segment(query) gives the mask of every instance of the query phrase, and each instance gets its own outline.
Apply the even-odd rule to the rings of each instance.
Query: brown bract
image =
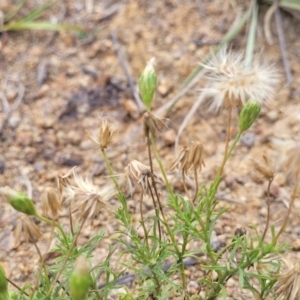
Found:
[[[159,118],[148,112],[147,111],[144,115],[144,131],[146,137],[147,135],[148,137],[149,131],[154,138],[156,137],[156,131],[161,132],[166,129],[168,128],[169,120],[170,119],[163,118]]]
[[[61,209],[61,204],[58,193],[51,187],[46,187],[42,194],[41,198],[42,204],[42,210],[44,215],[51,218],[55,219],[58,215],[58,213]]]
[[[31,243],[36,242],[41,238],[42,234],[39,228],[28,216],[22,215],[18,220],[14,233],[16,245],[20,244],[21,239],[22,235],[26,243]]]
[[[101,122],[99,129],[98,139],[96,139],[87,131],[86,130],[88,138],[98,145],[99,146],[101,150],[106,149],[112,142],[113,144],[113,139],[117,131],[117,130],[112,128],[112,126],[107,119],[102,119]]]
[[[190,147],[183,147],[180,152],[178,157],[176,159],[172,164],[170,168],[170,170],[175,170],[173,169],[177,168],[185,173],[186,173],[190,170],[197,170],[201,171],[203,166],[205,166],[203,158],[203,147],[201,143],[197,142],[191,142],[191,143]]]
[[[285,271],[281,273],[276,276],[278,280],[276,293],[277,293],[279,299],[291,299],[289,300],[299,299],[300,295],[300,266],[299,261],[295,264],[294,265],[289,261],[285,259],[282,261],[284,261],[287,267]]]

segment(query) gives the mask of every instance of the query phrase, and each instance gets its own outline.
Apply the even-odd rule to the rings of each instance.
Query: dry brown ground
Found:
[[[211,41],[220,41],[241,11],[232,7],[233,1],[216,0],[210,1],[178,0],[154,1],[89,1],[61,1],[47,12],[45,18],[55,18],[60,22],[80,25],[89,29],[86,37],[79,37],[77,33],[63,32],[9,32],[7,36],[2,35],[2,43],[0,53],[0,88],[11,105],[25,89],[20,106],[13,113],[1,132],[0,157],[0,186],[8,185],[13,188],[25,191],[31,185],[34,202],[40,207],[39,198],[45,186],[54,186],[56,174],[67,172],[74,164],[83,176],[93,175],[94,183],[104,184],[107,180],[103,161],[98,151],[86,137],[85,129],[96,135],[101,114],[107,116],[119,130],[117,142],[109,154],[115,170],[121,173],[130,160],[137,159],[146,163],[145,142],[141,131],[135,129],[142,124],[139,112],[126,77],[117,56],[111,33],[115,32],[127,61],[130,73],[135,83],[146,63],[152,56],[156,57],[156,69],[159,79],[158,91],[155,104],[156,109],[175,95],[184,80],[212,49]],[[266,185],[259,180],[252,167],[252,159],[260,159],[262,154],[273,155],[274,151],[270,142],[273,137],[299,140],[300,51],[299,21],[287,13],[283,14],[283,23],[294,80],[291,86],[286,88],[274,23],[272,27],[275,43],[270,47],[266,42],[262,31],[264,7],[259,22],[258,39],[255,52],[263,51],[263,58],[275,62],[282,76],[276,97],[268,108],[263,108],[261,116],[248,135],[238,146],[226,168],[224,181],[221,185],[221,193],[227,197],[241,203],[223,202],[219,205],[230,205],[230,210],[217,225],[216,234],[221,238],[234,232],[236,227],[245,227],[250,223],[258,225],[263,224],[266,216],[265,193]],[[27,281],[36,269],[38,258],[32,246],[23,243],[16,248],[12,233],[19,215],[1,201],[0,206],[0,261],[10,278],[20,284]],[[222,158],[225,136],[225,115],[213,116],[200,108],[180,141],[183,146],[193,140],[200,140],[204,145],[206,166],[201,175],[201,181],[209,182]],[[171,122],[170,129],[160,137],[159,147],[165,161],[170,162],[174,158],[173,143],[176,132],[204,83],[200,80],[198,85],[187,93],[177,104],[170,115]],[[272,222],[276,222],[287,211],[284,201],[288,201],[289,183],[284,174],[279,171],[272,188]],[[294,247],[289,253],[295,258],[299,258],[300,242],[299,202],[297,202],[284,237]],[[106,228],[107,236],[96,253],[96,260],[101,262],[108,248],[109,237],[117,229],[117,222],[104,213],[96,223],[98,228]],[[244,49],[247,29],[245,29],[231,42],[234,49]],[[0,10],[7,11],[13,1],[1,0]],[[41,227],[45,235],[40,244],[42,249],[49,237],[48,228]],[[82,239],[89,238],[92,228],[85,228]],[[29,0],[28,5],[32,7],[43,1]],[[2,107],[0,113],[0,125],[6,117]],[[251,299],[251,296],[238,295],[238,299]],[[67,225],[66,212],[60,218]],[[197,4],[202,2],[204,11],[199,10]],[[236,289],[234,283],[229,292],[233,293]]]

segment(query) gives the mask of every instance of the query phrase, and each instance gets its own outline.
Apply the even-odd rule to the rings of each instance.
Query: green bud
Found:
[[[239,128],[241,132],[243,132],[249,129],[253,123],[257,118],[260,112],[260,106],[256,102],[249,100],[243,107],[241,113],[240,112],[239,124]]]
[[[5,273],[2,267],[0,265],[0,300],[7,300],[9,299],[8,292],[8,283],[6,278]]]
[[[139,80],[139,89],[142,100],[146,107],[149,112],[151,107],[151,106],[156,88],[157,81],[157,77],[153,66],[155,58],[151,58],[148,63],[146,67],[142,73]]]
[[[6,186],[7,187],[0,188],[0,194],[2,194],[5,198],[8,203],[16,210],[25,214],[30,215],[36,215],[36,210],[34,204],[24,193],[20,192],[18,192]]]
[[[74,300],[82,300],[87,299],[88,290],[91,283],[91,279],[89,267],[85,258],[83,257],[79,257],[75,263],[75,267],[70,277],[69,282],[70,291],[71,299]]]

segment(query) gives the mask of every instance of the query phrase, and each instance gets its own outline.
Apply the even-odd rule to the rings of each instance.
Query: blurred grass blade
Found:
[[[10,31],[31,30],[52,30],[57,31],[62,30],[83,31],[84,29],[78,26],[74,26],[65,24],[54,24],[49,22],[45,22],[41,21],[42,22],[16,22],[12,24],[5,25],[1,27],[0,28],[0,32]]]
[[[44,5],[32,11],[25,17],[19,20],[18,22],[25,22],[32,21],[36,19],[41,16],[41,14],[55,4],[58,0],[51,0],[53,1],[49,1]]]
[[[258,12],[259,8],[256,2],[256,0],[253,6],[251,22],[247,39],[247,43],[245,57],[246,66],[249,70],[251,68],[253,57],[254,50],[256,37],[256,33],[258,17]]]
[[[249,8],[242,16],[235,26],[227,33],[223,39],[219,44],[213,51],[203,62],[203,64],[205,64],[212,59],[212,58],[225,44],[229,42],[238,34],[245,24],[251,14],[253,5],[252,7],[252,4]],[[204,66],[200,65],[192,72],[184,82],[181,88],[189,84],[197,75],[203,68],[203,67]]]
[[[9,22],[15,15],[16,17],[16,15],[23,6],[25,4],[26,0],[23,0],[21,1],[17,4],[5,15],[4,22],[5,23]]]
[[[280,7],[292,9],[300,11],[300,0],[282,0],[278,2]],[[264,3],[269,4],[273,4],[273,0],[265,0]]]
[[[185,80],[179,89],[179,92],[170,100],[162,106],[155,112],[160,115],[166,111],[171,109],[175,104],[185,93],[189,91],[196,82],[196,80],[203,70],[203,65],[199,65],[199,66],[195,68],[192,72]],[[226,35],[216,48],[213,51],[203,62],[204,65],[211,60],[214,55],[218,53],[218,52],[225,44],[229,42],[238,34],[245,24],[249,18],[251,14],[253,6],[253,2],[248,9],[236,23]]]

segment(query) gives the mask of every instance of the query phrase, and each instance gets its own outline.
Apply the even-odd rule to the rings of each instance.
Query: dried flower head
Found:
[[[292,141],[285,141],[273,140],[274,145],[275,144],[279,147],[280,153],[279,165],[284,169],[289,177],[298,185],[300,184],[300,142]]]
[[[300,295],[300,264],[299,260],[294,266],[289,260],[283,259],[283,261],[286,265],[286,270],[276,276],[278,280],[277,285],[276,293],[277,293],[279,299],[287,299],[294,300],[299,299]]]
[[[110,125],[109,121],[105,118],[101,120],[101,122],[99,130],[98,140],[93,137],[88,131],[86,131],[89,139],[91,140],[99,146],[101,150],[106,149],[113,141],[113,139],[117,131],[117,130],[112,128],[111,123]]]
[[[156,137],[156,133],[157,131],[162,132],[163,130],[168,128],[169,120],[169,119],[164,118],[160,118],[156,117],[150,113],[148,112],[147,111],[144,115],[144,133],[146,137],[147,135],[148,137],[149,131],[154,138]]]
[[[70,204],[72,212],[76,218],[80,221],[87,219],[91,219],[91,221],[97,216],[102,209],[112,211],[112,207],[109,205],[108,201],[112,199],[116,195],[116,191],[114,186],[108,185],[101,187],[95,185],[88,179],[84,179],[73,170],[73,180],[71,184],[67,185],[64,189],[66,201]]]
[[[216,57],[210,61],[207,65],[203,65],[208,72],[208,84],[202,91],[202,101],[210,100],[210,110],[218,110],[223,106],[228,107],[243,106],[250,98],[254,101],[261,105],[267,100],[271,99],[274,94],[274,88],[277,82],[278,82],[277,71],[272,65],[260,62],[258,59],[254,60],[250,69],[248,67],[242,54],[231,53],[225,46]]]
[[[16,244],[17,245],[19,245],[21,239],[21,235],[23,235],[26,242],[26,243],[30,242],[31,243],[36,242],[41,238],[42,234],[40,231],[39,227],[27,216],[26,215],[22,215],[19,219],[15,228],[14,233]]]
[[[254,166],[255,170],[259,172],[265,179],[269,180],[273,180],[273,179],[275,176],[275,166],[269,159],[266,155],[263,155],[263,161],[258,162],[254,162]]]
[[[192,142],[190,146],[191,147],[183,147],[180,152],[178,157],[176,159],[172,164],[170,168],[173,171],[176,167],[177,168],[185,173],[186,173],[190,170],[197,170],[201,171],[203,166],[205,166],[203,158],[203,147],[201,143],[197,142]]]
[[[61,209],[61,201],[60,201],[58,193],[51,187],[46,187],[43,192],[41,197],[42,205],[42,210],[44,215],[51,218],[55,219],[57,217],[58,213]]]
[[[149,192],[149,179],[153,176],[155,183],[161,183],[161,181],[155,174],[151,174],[151,171],[149,166],[147,166],[136,160],[133,160],[126,166],[125,171],[126,174],[128,179],[128,183],[129,189],[133,192],[135,186],[140,184],[143,190],[145,194]]]

